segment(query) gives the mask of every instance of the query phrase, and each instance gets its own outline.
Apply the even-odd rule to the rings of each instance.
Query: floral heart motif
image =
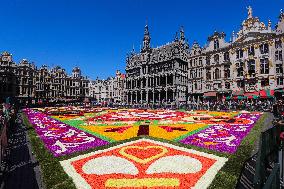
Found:
[[[118,152],[123,156],[126,157],[139,163],[145,164],[153,160],[161,157],[167,153],[168,151],[165,147],[159,146],[148,146],[144,147],[138,146],[128,146],[121,148],[122,149]]]

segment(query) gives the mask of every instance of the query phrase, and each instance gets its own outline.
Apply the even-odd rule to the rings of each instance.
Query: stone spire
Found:
[[[146,23],[144,31],[143,44],[142,50],[140,51],[146,51],[150,49],[150,40],[151,40],[149,31],[147,23]]]
[[[183,26],[181,26],[180,33],[180,40],[183,41],[185,40],[184,31]]]

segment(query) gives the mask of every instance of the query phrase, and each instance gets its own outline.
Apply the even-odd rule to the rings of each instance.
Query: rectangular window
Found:
[[[255,76],[255,60],[249,60],[248,65],[248,74],[251,76],[249,77]]]
[[[269,74],[269,65],[268,60],[266,57],[265,59],[261,59],[260,62],[260,73],[263,74]]]
[[[267,43],[263,44],[260,45],[260,50],[261,54],[265,54],[269,52],[269,47]]]
[[[276,64],[276,73],[278,74],[282,74],[283,72],[282,64]]]
[[[211,74],[210,70],[206,70],[206,80],[211,80]]]
[[[210,57],[208,57],[210,56],[206,57],[206,64],[209,65],[210,65]]]
[[[275,60],[277,61],[278,60],[282,61],[283,60],[282,57],[282,50],[278,51],[275,51]]]
[[[280,40],[276,41],[275,42],[275,47],[276,49],[281,48],[282,48],[282,41]]]
[[[202,58],[199,58],[199,66],[202,66]]]
[[[254,56],[255,55],[254,46],[250,46],[248,50],[248,55]]]
[[[225,83],[225,88],[228,89],[230,89],[230,83],[228,82]]]
[[[236,64],[237,70],[237,76],[239,77],[243,76],[243,63],[241,62]]]
[[[230,59],[229,52],[225,52],[224,55],[224,61],[229,61]]]
[[[238,59],[243,58],[243,51],[244,50],[240,49],[238,50],[237,51],[236,58]]]
[[[239,80],[238,82],[237,80],[237,86],[240,88],[244,87],[244,81],[243,80]]]
[[[283,85],[283,78],[277,78],[277,85]]]
[[[225,66],[224,69],[224,76],[225,78],[229,78],[230,76],[230,66]]]
[[[269,79],[267,78],[263,79],[261,81],[261,87],[268,86],[269,86]]]

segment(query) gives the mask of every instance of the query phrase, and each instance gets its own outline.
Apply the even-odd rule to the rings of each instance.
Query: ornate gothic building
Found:
[[[253,15],[251,7],[248,7],[248,17],[242,22],[240,30],[236,35],[233,31],[230,42],[226,42],[224,33],[216,32],[208,38],[208,45],[202,48],[195,42],[190,51],[189,58],[189,92],[189,100],[197,99],[198,97],[219,98],[238,96],[245,96],[250,98],[259,96],[262,97],[269,95],[273,96],[277,89],[283,89],[283,53],[284,31],[284,15],[282,11],[279,17],[279,21],[274,31],[269,20],[267,26]]]
[[[49,70],[48,67],[43,65],[39,69],[32,63],[24,59],[17,65],[12,59],[12,54],[7,52],[3,52],[0,57],[0,100],[4,100],[8,97],[13,97],[17,98],[20,102],[29,102],[29,103],[38,101],[38,102],[42,101],[71,100],[78,100],[83,99],[89,95],[89,81],[87,77],[83,77],[79,68],[75,67],[72,71],[72,75],[68,76],[65,70],[61,67],[57,66]]]
[[[146,24],[143,41],[143,47],[139,53],[132,52],[127,58],[126,63],[126,92],[127,102],[130,104],[152,103],[156,104],[173,102],[177,105],[185,102],[194,101],[205,98],[221,99],[239,96],[250,98],[257,97],[265,97],[272,96],[283,89],[283,65],[284,19],[284,13],[281,11],[278,22],[274,30],[270,20],[267,25],[260,21],[258,17],[253,16],[252,8],[249,6],[247,18],[242,23],[240,30],[236,35],[233,31],[230,42],[225,40],[226,34],[222,32],[215,31],[212,36],[208,36],[208,42],[206,46],[202,47],[196,42],[190,47],[185,39],[183,29],[180,30],[180,38],[176,37],[174,41],[161,47],[155,48],[150,48],[150,35]]]
[[[185,39],[183,28],[181,28],[179,38],[176,34],[176,38],[170,43],[160,47],[155,48],[151,48],[150,43],[151,39],[147,24],[145,27],[143,42],[143,47],[139,53],[132,52],[128,58],[127,56],[126,67],[126,96],[128,104],[144,103],[149,104],[153,104],[170,103],[174,102],[177,104],[186,102],[186,97],[188,90],[188,61],[189,47],[187,42]]]

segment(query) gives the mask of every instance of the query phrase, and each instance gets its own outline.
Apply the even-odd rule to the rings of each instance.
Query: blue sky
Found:
[[[266,25],[270,18],[274,26],[277,22],[280,11],[284,6],[283,0],[213,0],[202,0],[196,1],[184,0],[83,0],[11,0],[1,2],[1,8],[0,51],[8,51],[12,53],[14,61],[18,63],[23,58],[33,61],[38,66],[44,64],[50,66],[60,65],[70,73],[72,67],[77,66],[81,67],[83,74],[93,79],[97,77],[102,79],[114,75],[117,68],[124,72],[126,54],[131,51],[133,46],[137,52],[142,42],[144,26],[147,18],[151,37],[151,46],[154,47],[162,45],[173,40],[175,32],[179,30],[180,26],[184,26],[186,36],[191,44],[195,39],[203,46],[206,42],[208,36],[215,31],[225,31],[228,40],[233,30],[238,31],[241,23],[247,16],[246,6],[251,5],[253,9],[253,15],[258,16]]]

